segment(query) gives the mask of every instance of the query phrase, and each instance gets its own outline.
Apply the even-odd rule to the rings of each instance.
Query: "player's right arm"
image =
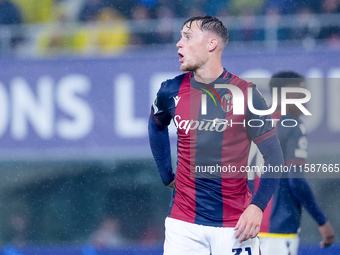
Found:
[[[165,84],[161,84],[163,85],[157,94],[157,97],[153,104],[151,108],[151,113],[149,118],[148,127],[149,141],[153,156],[157,166],[160,176],[162,180],[163,184],[169,187],[173,187],[175,177],[172,170],[171,157],[170,143],[168,130],[168,126],[171,120],[171,115],[168,110],[168,109],[162,88]]]
[[[162,127],[157,124],[152,114],[150,114],[148,128],[149,137],[149,141],[153,156],[157,166],[160,176],[162,180],[163,184],[170,187],[174,180],[174,175],[172,169],[171,159],[170,144],[168,131],[168,127]]]

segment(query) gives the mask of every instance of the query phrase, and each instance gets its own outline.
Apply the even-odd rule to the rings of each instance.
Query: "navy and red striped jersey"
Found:
[[[189,72],[163,82],[152,107],[151,114],[159,127],[166,127],[173,120],[177,130],[178,139],[177,144],[177,169],[175,177],[175,188],[173,194],[173,199],[170,205],[169,217],[192,223],[210,226],[227,227],[234,227],[242,213],[251,202],[252,196],[247,184],[247,173],[239,171],[242,166],[246,166],[248,157],[251,139],[256,143],[269,139],[276,134],[271,122],[266,120],[271,116],[259,116],[250,112],[247,106],[248,87],[253,96],[253,104],[256,109],[261,110],[267,109],[266,103],[254,84],[245,81],[225,70],[220,77],[212,83],[208,84],[198,83],[193,77],[193,73]],[[234,102],[233,94],[226,88],[216,88],[214,84],[229,84],[238,87],[244,95],[244,115],[234,115],[232,110]],[[252,125],[248,125],[249,120],[252,120]]]

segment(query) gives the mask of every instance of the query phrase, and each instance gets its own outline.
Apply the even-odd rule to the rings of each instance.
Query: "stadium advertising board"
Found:
[[[115,152],[125,156],[135,150],[140,155],[149,155],[147,132],[147,124],[151,105],[162,81],[181,73],[176,53],[139,54],[138,56],[124,55],[118,58],[108,59],[68,59],[46,60],[0,60],[0,149],[2,158],[9,159],[15,157],[33,158],[38,156],[47,158],[82,157],[109,157]],[[310,144],[333,144],[340,141],[340,102],[337,97],[340,93],[340,66],[333,52],[320,52],[300,53],[284,52],[259,54],[255,53],[233,55],[226,52],[223,61],[226,68],[233,73],[255,83],[267,99],[271,100],[267,85],[268,79],[273,72],[284,70],[296,70],[308,77],[307,88],[311,95],[308,108],[312,115],[305,118],[309,131]],[[174,138],[174,130],[170,131]]]

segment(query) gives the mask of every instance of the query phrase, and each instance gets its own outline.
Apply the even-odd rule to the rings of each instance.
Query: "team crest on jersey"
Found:
[[[230,112],[233,108],[233,102],[232,98],[233,99],[231,94],[226,94],[222,96],[221,101],[221,105],[222,109],[226,112]]]

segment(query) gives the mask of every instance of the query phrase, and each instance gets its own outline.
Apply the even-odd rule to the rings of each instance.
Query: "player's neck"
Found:
[[[222,74],[224,70],[222,65],[220,61],[219,63],[213,63],[207,64],[194,71],[194,79],[199,82],[204,83],[210,83],[214,81]]]

